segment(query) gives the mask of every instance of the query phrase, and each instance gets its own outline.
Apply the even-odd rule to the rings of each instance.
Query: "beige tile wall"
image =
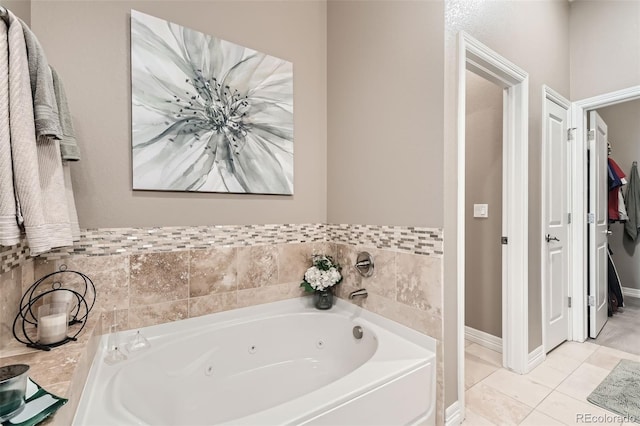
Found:
[[[343,281],[338,287],[336,295],[363,308],[395,321],[437,339],[437,384],[436,395],[437,403],[436,410],[437,424],[444,424],[444,405],[443,358],[442,335],[443,330],[442,313],[442,257],[420,255],[394,250],[379,249],[360,245],[336,244],[336,259],[343,267]],[[359,251],[367,251],[374,257],[374,276],[363,278],[353,267]],[[367,288],[368,298],[348,299],[349,293],[360,288]]]
[[[232,309],[301,296],[305,293],[299,288],[305,270],[309,267],[312,253],[333,253],[336,245],[320,242],[316,243],[277,244],[242,247],[228,247],[126,255],[94,256],[73,255],[65,259],[46,260],[38,258],[35,262],[35,275],[40,277],[59,269],[64,264],[70,270],[77,270],[90,277],[96,287],[97,294],[95,312],[100,312],[103,318],[103,330],[108,332],[113,323],[113,313],[116,312],[117,330],[125,330],[189,318]]]
[[[34,280],[34,261],[30,259],[22,262],[20,266],[15,267],[11,270],[0,274],[0,351],[8,347],[8,345],[14,342],[12,329],[14,320],[18,313],[21,299],[23,294],[23,288],[27,288]]]
[[[311,265],[311,256],[316,253],[326,253],[334,256],[343,267],[343,283],[335,289],[338,296],[347,300],[349,292],[366,287],[370,296],[352,302],[366,309],[433,337],[437,340],[437,421],[442,425],[444,413],[443,387],[442,306],[442,268],[441,237],[426,235],[421,229],[416,232],[392,228],[383,234],[396,233],[398,242],[390,241],[384,242],[392,248],[377,248],[369,241],[358,242],[365,237],[371,238],[370,230],[337,225],[334,242],[303,242],[245,245],[238,247],[225,246],[157,252],[90,256],[78,254],[57,258],[30,260],[0,276],[3,287],[0,293],[0,351],[8,339],[13,339],[10,328],[17,311],[21,295],[34,280],[58,269],[64,264],[70,269],[82,272],[92,278],[97,290],[97,302],[94,312],[101,312],[104,333],[108,332],[116,317],[117,330],[132,329],[305,295],[299,286],[305,271]],[[375,265],[374,276],[362,278],[353,267],[358,251],[366,250],[373,255]],[[404,248],[406,238],[414,238],[416,249]],[[353,243],[346,242],[354,235]]]

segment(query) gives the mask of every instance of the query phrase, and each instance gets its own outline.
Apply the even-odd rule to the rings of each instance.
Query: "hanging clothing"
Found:
[[[613,159],[609,157],[608,160],[608,180],[609,184],[608,201],[608,217],[610,221],[618,221],[627,219],[626,209],[624,207],[624,203],[620,204],[620,199],[622,199],[621,190],[622,186],[627,183],[626,176],[621,169]]]
[[[608,276],[608,285],[609,301],[615,298],[616,302],[616,307],[620,307],[624,306],[624,302],[620,279],[612,257],[610,247],[607,251],[608,257],[608,266],[607,270]]]
[[[618,175],[615,171],[612,165],[612,161],[609,157],[608,160],[608,166],[607,164],[608,172],[608,190],[612,190],[619,187],[623,185],[621,180]]]
[[[630,173],[625,200],[626,202],[626,208],[628,216],[628,220],[625,224],[625,231],[632,241],[636,241],[638,234],[638,227],[640,224],[640,176],[638,176],[637,164],[634,160]]]
[[[613,172],[617,177],[619,180],[621,185],[624,185],[628,183],[626,177],[626,176],[622,170],[616,162],[610,157],[608,159],[608,164],[611,168]]]
[[[618,198],[618,206],[619,220],[622,221],[626,221],[629,219],[628,214],[626,210],[625,201],[622,192],[622,188],[621,188],[617,190]]]

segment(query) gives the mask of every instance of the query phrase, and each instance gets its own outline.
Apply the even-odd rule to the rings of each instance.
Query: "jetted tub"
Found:
[[[208,425],[213,424],[264,425],[305,424],[346,425],[435,424],[435,340],[399,324],[340,300],[330,311],[319,311],[310,306],[309,298],[297,298],[144,328],[140,331],[152,343],[149,349],[131,353],[126,361],[111,365],[104,363],[109,336],[104,336],[93,363],[73,425]],[[118,340],[124,343],[135,331],[117,333]],[[362,339],[355,338],[353,328],[360,325],[363,332]]]

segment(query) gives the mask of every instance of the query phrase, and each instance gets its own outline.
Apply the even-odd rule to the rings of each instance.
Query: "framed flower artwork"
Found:
[[[293,195],[293,63],[133,10],[131,17],[132,135],[133,190],[150,190],[272,194]]]

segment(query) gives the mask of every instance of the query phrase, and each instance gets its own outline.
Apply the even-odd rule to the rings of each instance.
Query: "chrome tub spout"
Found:
[[[349,294],[349,299],[351,300],[357,297],[361,297],[366,298],[368,295],[368,293],[366,289],[362,288],[354,291]]]

